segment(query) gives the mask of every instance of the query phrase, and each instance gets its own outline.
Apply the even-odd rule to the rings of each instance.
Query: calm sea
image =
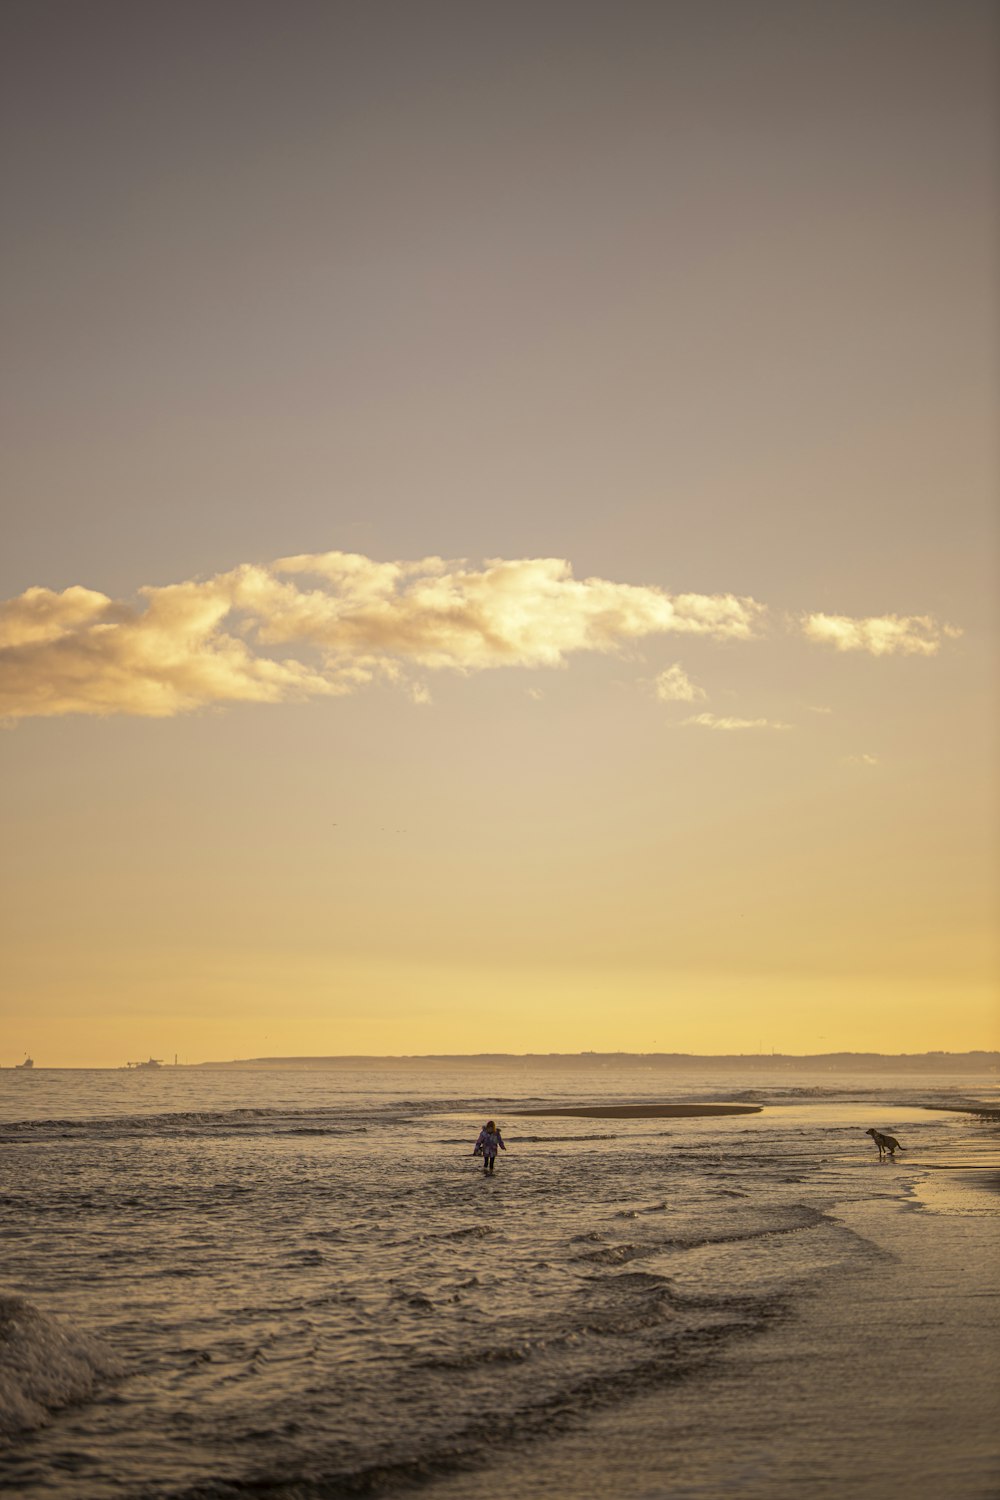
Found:
[[[859,1298],[872,1310],[850,1335],[861,1359],[873,1316],[884,1318],[870,1379],[896,1381],[885,1410],[920,1429],[920,1393],[904,1400],[915,1319],[910,1305],[930,1275],[957,1308],[975,1305],[967,1338],[953,1351],[954,1322],[924,1349],[924,1364],[950,1360],[995,1375],[996,1288],[965,1269],[997,1249],[997,1196],[986,1190],[997,1155],[997,1126],[962,1109],[997,1102],[997,1078],[697,1075],[649,1069],[389,1065],[314,1070],[0,1071],[0,1484],[28,1500],[246,1496],[277,1500],[401,1493],[418,1484],[427,1495],[686,1496],[796,1494],[807,1455],[785,1436],[782,1459],[754,1447],[842,1336]],[[921,1457],[918,1476],[888,1473],[880,1434],[829,1433],[820,1408],[809,1495],[938,1495],[970,1500],[995,1493],[1000,1465],[988,1412],[975,1404],[942,1491]],[[526,1117],[521,1110],[547,1104],[724,1101],[764,1104],[761,1114],[709,1118],[607,1119]],[[501,1122],[508,1148],[490,1179],[470,1150],[488,1116]],[[900,1138],[906,1154],[881,1165],[865,1130],[873,1125]],[[838,1452],[863,1476],[881,1464],[870,1486],[841,1482]]]

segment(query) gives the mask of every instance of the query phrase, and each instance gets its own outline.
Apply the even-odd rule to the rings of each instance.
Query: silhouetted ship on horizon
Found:
[[[34,1059],[26,1055],[24,1060],[20,1063],[16,1064],[14,1068],[23,1069],[32,1069],[34,1066]]]
[[[159,1069],[163,1064],[162,1060],[156,1059],[151,1057],[147,1060],[134,1062],[130,1061],[126,1064],[126,1068],[141,1070]]]

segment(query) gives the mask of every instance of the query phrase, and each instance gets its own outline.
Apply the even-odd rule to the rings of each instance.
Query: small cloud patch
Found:
[[[683,724],[724,731],[732,731],[757,729],[786,730],[792,727],[788,724],[763,718],[750,719],[728,716],[717,716],[707,711],[682,720]]]
[[[660,701],[668,702],[672,701],[689,702],[705,700],[707,695],[701,687],[692,682],[679,663],[675,663],[659,674],[654,681],[654,693]]]
[[[889,615],[861,618],[815,613],[803,618],[802,629],[807,638],[818,643],[828,645],[841,652],[863,652],[878,657],[899,654],[929,656],[937,655],[943,637],[954,638],[962,634],[958,628],[950,625],[940,625],[930,616],[905,616]]]

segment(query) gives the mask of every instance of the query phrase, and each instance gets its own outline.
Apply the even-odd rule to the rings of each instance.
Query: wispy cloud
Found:
[[[140,589],[137,601],[119,601],[78,586],[59,593],[36,587],[0,606],[0,715],[121,714],[167,717],[203,706],[236,702],[275,702],[351,692],[377,678],[403,681],[408,669],[472,671],[501,666],[559,666],[575,651],[612,652],[651,634],[677,633],[719,640],[749,640],[762,631],[766,608],[752,599],[721,595],[682,594],[595,578],[576,580],[569,563],[558,559],[492,560],[477,569],[433,557],[414,562],[378,563],[362,555],[335,552],[284,557],[269,566],[244,565],[206,580]],[[416,702],[427,701],[427,688],[404,683]]]
[[[691,681],[679,663],[675,663],[658,675],[653,684],[656,696],[662,701],[670,701],[691,702],[704,700],[707,696],[703,689]]]
[[[875,656],[898,654],[931,656],[937,654],[945,637],[954,638],[962,634],[956,627],[939,623],[930,616],[902,616],[890,615],[862,618],[816,613],[803,617],[802,626],[804,634],[811,640],[832,646],[842,652],[863,651]]]
[[[874,754],[863,752],[846,757],[846,763],[862,765],[871,767],[879,764],[879,757]]]
[[[731,731],[757,729],[785,730],[791,728],[789,724],[764,718],[751,719],[725,716],[717,716],[707,711],[682,720],[682,724],[709,728],[714,730]]]

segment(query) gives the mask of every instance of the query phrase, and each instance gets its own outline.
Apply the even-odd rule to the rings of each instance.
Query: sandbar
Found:
[[[524,1109],[507,1112],[511,1115],[622,1119],[668,1118],[741,1115],[761,1112],[761,1105],[699,1103],[684,1104],[658,1104],[608,1105],[586,1104],[567,1106]]]

